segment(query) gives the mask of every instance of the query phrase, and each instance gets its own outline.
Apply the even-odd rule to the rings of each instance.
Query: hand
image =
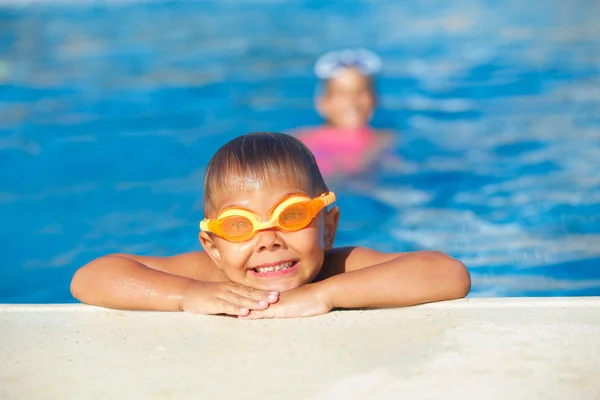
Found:
[[[182,304],[182,310],[188,312],[198,314],[223,314],[239,316],[247,316],[253,310],[263,310],[268,308],[270,304],[278,301],[279,297],[279,293],[259,290],[228,282],[202,282],[196,281],[186,290]]]
[[[240,316],[240,318],[245,319],[278,318],[293,318],[313,316],[324,314],[328,312],[333,308],[330,302],[328,302],[322,288],[322,282],[302,286],[298,288],[283,292],[280,295],[279,301],[262,310],[254,309],[246,316]]]

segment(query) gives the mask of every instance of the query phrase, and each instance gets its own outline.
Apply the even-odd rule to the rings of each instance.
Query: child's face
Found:
[[[230,281],[249,287],[265,290],[286,291],[313,281],[321,269],[324,257],[324,251],[332,247],[339,214],[336,206],[329,211],[322,210],[308,226],[298,231],[288,232],[272,228],[261,231],[247,242],[236,243],[227,241],[215,235],[210,235],[205,232],[200,232],[200,240],[204,248]],[[247,209],[259,215],[263,221],[269,220],[269,213],[284,198],[292,194],[309,194],[303,189],[283,184],[277,184],[251,191],[234,193],[226,198],[216,198],[217,214],[226,208],[235,207]],[[270,271],[262,272],[256,268],[278,266],[289,267],[276,272]]]
[[[355,129],[360,128],[368,124],[373,114],[376,102],[371,80],[353,68],[345,68],[339,75],[329,81],[324,94],[318,100],[317,106],[322,115],[328,122],[337,127],[347,129]]]

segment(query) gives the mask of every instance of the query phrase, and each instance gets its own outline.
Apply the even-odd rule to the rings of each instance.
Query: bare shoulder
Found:
[[[443,265],[452,264],[466,270],[463,264],[459,261],[442,252],[430,250],[423,250],[407,252],[393,252],[387,253],[364,247],[344,247],[334,249],[326,253],[324,264],[319,279],[324,279],[334,275],[353,271],[394,260],[398,260],[400,265]]]
[[[378,129],[374,131],[378,138],[380,143],[383,144],[388,145],[398,141],[399,137],[399,133],[395,131],[390,129]]]
[[[288,134],[297,138],[301,140],[308,135],[314,130],[318,128],[318,126],[305,126],[303,127],[299,127],[294,129],[287,132]]]
[[[386,136],[395,137],[399,135],[399,132],[393,129],[386,128],[384,129],[374,129],[374,132],[379,135]]]
[[[404,253],[386,253],[363,247],[341,247],[330,250],[326,253],[322,272],[322,279],[335,275],[360,269],[373,265],[385,262],[393,259]]]
[[[147,267],[176,275],[183,276],[198,280],[207,281],[223,281],[224,277],[221,271],[214,263],[210,257],[204,251],[193,251],[170,256],[161,257],[157,256],[145,256],[126,254],[116,254],[112,256],[128,258],[143,264]]]

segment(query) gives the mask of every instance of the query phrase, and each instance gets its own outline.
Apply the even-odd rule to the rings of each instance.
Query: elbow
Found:
[[[85,297],[86,289],[89,285],[89,278],[88,280],[89,271],[88,271],[90,264],[87,264],[76,271],[71,280],[70,287],[70,293],[75,299],[85,303]]]
[[[85,267],[80,267],[75,273],[71,279],[71,296],[79,301],[83,302],[82,296],[85,292],[84,288],[85,284],[85,270],[84,272]]]
[[[463,298],[468,295],[471,289],[471,277],[469,271],[465,265],[460,261],[440,252],[433,252],[429,254],[436,258],[437,269],[439,273],[438,277],[439,287],[445,300],[450,300]]]
[[[82,273],[82,268],[81,268],[75,271],[75,275],[71,279],[71,286],[70,288],[72,297],[82,302],[81,298],[82,292],[81,286],[82,288],[82,284],[81,282],[83,278],[81,277]]]
[[[113,254],[95,259],[77,270],[71,279],[70,288],[70,292],[73,297],[81,302],[89,304],[95,303],[95,293],[98,289],[107,273],[112,260],[114,260]]]
[[[471,277],[469,272],[466,266],[461,262],[457,260],[454,260],[457,265],[453,268],[455,269],[454,276],[454,281],[453,288],[454,298],[457,299],[466,297],[469,293],[471,289]]]
[[[447,261],[448,265],[448,285],[451,299],[458,299],[466,297],[469,293],[471,289],[471,277],[469,271],[465,265],[460,261],[448,256],[446,256],[449,260]]]

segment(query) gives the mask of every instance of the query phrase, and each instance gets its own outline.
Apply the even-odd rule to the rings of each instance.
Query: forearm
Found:
[[[397,307],[460,298],[466,296],[470,288],[470,279],[468,271],[463,264],[456,260],[443,254],[434,252],[406,253],[393,260],[354,271],[333,276],[318,283],[322,288],[325,296],[334,308]]]
[[[71,281],[71,292],[74,297],[84,303],[106,307],[121,309],[138,310],[176,311],[181,309],[181,305],[187,289],[192,285],[201,283],[192,279],[171,274],[149,268],[137,261],[121,256],[104,256],[93,261],[78,270]]]

